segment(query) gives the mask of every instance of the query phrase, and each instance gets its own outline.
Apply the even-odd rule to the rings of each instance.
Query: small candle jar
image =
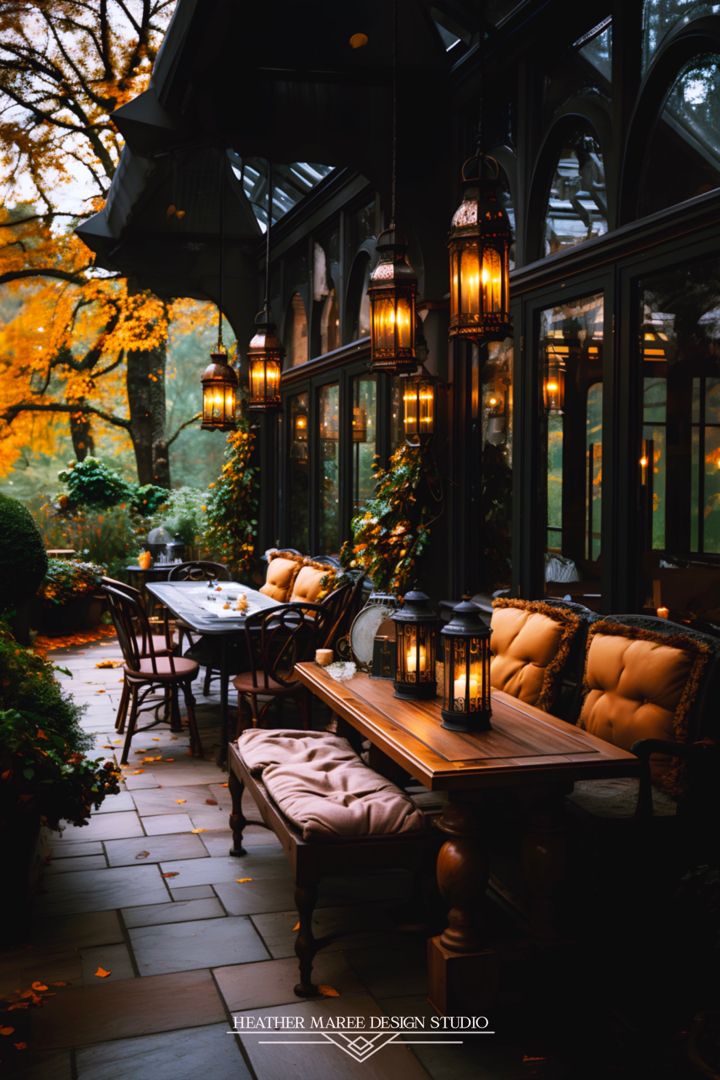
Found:
[[[320,666],[329,666],[333,661],[334,655],[332,649],[326,648],[321,648],[316,650],[315,655],[315,661]]]

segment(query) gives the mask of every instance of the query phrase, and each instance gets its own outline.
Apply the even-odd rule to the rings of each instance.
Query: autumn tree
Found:
[[[6,470],[29,439],[38,436],[37,417],[43,418],[43,449],[50,448],[59,424],[68,424],[78,459],[93,451],[98,424],[132,440],[140,483],[170,484],[168,447],[191,418],[185,419],[171,435],[166,430],[166,344],[170,312],[167,304],[128,281],[94,268],[91,254],[72,230],[104,204],[119,158],[122,143],[110,117],[113,111],[145,88],[173,3],[169,0],[6,0],[0,6],[0,177],[7,209],[0,214],[0,287],[10,312],[0,330],[0,470]]]

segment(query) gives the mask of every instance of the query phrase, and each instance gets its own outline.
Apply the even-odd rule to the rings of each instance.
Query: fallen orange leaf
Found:
[[[138,853],[137,853],[135,857],[136,861],[138,859],[144,859],[148,857],[149,857],[150,853],[149,851],[142,851]]]
[[[0,1035],[5,1036],[10,1036],[15,1032],[15,1028],[10,1026],[0,1027]]]
[[[339,991],[333,987],[327,984],[318,984],[318,990],[323,997],[339,997],[340,995]]]
[[[252,882],[254,878],[250,877],[242,877],[244,878],[239,878],[235,879],[237,883],[241,884],[244,883]]]
[[[31,984],[31,988],[35,991],[40,992],[48,990],[48,986],[40,981],[36,981]]]
[[[185,799],[176,799],[175,802],[179,805],[185,804],[187,800]]]
[[[208,805],[218,805],[217,800],[210,798],[209,798],[204,801]]]
[[[96,691],[97,694],[104,694],[106,693],[106,689],[102,688]]]
[[[194,834],[204,833],[208,829],[201,827],[197,828],[195,828],[190,831]]]
[[[138,775],[143,774],[145,770],[142,768],[138,768],[140,769],[133,770],[132,775]]]
[[[160,738],[161,737],[154,737],[153,736],[152,741],[157,741],[157,742],[161,741]]]
[[[16,1050],[21,1051],[27,1049],[27,1043],[23,1042],[18,1042],[13,1044]]]
[[[228,782],[222,782],[220,786],[224,788],[228,788],[229,786]]]
[[[293,925],[292,930],[294,932],[296,932],[300,930],[300,922],[298,921]]]
[[[177,876],[178,876],[179,872],[163,872],[162,875],[165,878],[173,878]]]
[[[106,978],[112,974],[111,970],[108,970],[99,965],[95,973],[94,972],[95,977],[102,978]]]

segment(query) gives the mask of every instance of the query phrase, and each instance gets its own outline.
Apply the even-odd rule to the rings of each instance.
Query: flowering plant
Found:
[[[254,442],[254,436],[245,419],[239,419],[237,428],[228,435],[225,453],[225,459],[219,479],[211,484],[207,502],[204,508],[207,514],[204,541],[209,550],[239,573],[249,568],[255,548],[257,501],[256,484],[257,468],[251,464]]]
[[[14,826],[19,811],[34,815],[41,823],[57,830],[63,820],[79,825],[86,824],[93,807],[99,807],[106,795],[119,791],[119,773],[113,762],[87,759],[83,753],[92,746],[92,736],[83,733],[79,725],[81,709],[63,693],[54,676],[52,666],[17,643],[5,627],[0,624],[0,829]]]
[[[353,518],[351,524],[352,538],[343,545],[340,555],[344,566],[362,569],[371,579],[376,590],[401,595],[412,585],[417,562],[429,543],[431,527],[438,515],[442,498],[434,468],[422,447],[404,444],[391,455],[387,470],[376,466],[374,472],[376,483],[375,493]]]
[[[105,567],[91,562],[82,562],[77,560],[49,558],[48,563],[48,570],[37,594],[39,598],[58,606],[66,604],[78,597],[95,592],[99,589],[102,577],[106,574]]]

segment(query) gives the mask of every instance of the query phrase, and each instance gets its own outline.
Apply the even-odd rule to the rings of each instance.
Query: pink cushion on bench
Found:
[[[341,837],[383,836],[415,831],[424,828],[424,817],[406,794],[390,781],[365,765],[344,739],[324,733],[290,731],[261,731],[257,729],[244,733],[238,741],[238,747],[250,772],[261,772],[263,785],[280,811],[302,835],[303,840],[329,840]]]

